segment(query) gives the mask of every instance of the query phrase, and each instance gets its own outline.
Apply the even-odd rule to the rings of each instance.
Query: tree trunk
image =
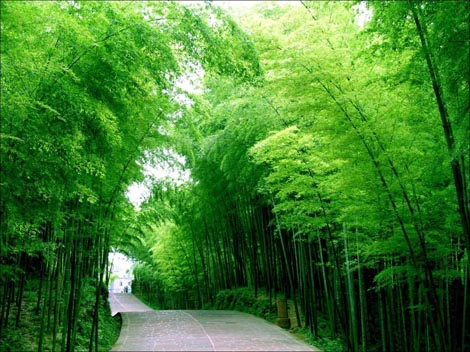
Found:
[[[358,350],[357,320],[355,302],[354,288],[352,280],[352,276],[350,270],[348,248],[348,244],[346,230],[346,226],[343,222],[343,237],[345,252],[345,256],[346,272],[348,292],[349,313],[349,319],[351,339],[354,352]]]
[[[468,201],[466,198],[466,188],[463,164],[462,166],[455,148],[455,142],[453,130],[447,107],[443,95],[443,89],[437,64],[433,61],[432,53],[427,37],[427,31],[425,23],[421,22],[419,14],[419,5],[417,6],[412,1],[408,0],[417,31],[425,57],[427,66],[431,80],[436,101],[441,119],[444,135],[447,145],[448,152],[451,158],[451,166],[457,198],[457,203],[462,224],[464,239],[467,250],[470,250],[470,213]]]

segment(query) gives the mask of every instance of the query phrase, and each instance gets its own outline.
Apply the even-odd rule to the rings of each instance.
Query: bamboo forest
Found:
[[[238,309],[269,320],[276,319],[276,299],[284,297],[293,311],[293,332],[324,351],[470,351],[469,249],[470,245],[470,142],[469,1],[409,1],[115,1],[1,1],[1,8],[0,351],[105,351],[112,348],[121,324],[111,317],[109,305],[110,253],[121,253],[134,263],[132,293],[156,309]]]

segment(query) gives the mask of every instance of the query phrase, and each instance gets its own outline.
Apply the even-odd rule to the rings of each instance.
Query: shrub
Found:
[[[235,310],[252,314],[270,321],[274,321],[276,317],[276,307],[274,302],[270,302],[269,298],[264,294],[259,294],[258,297],[255,297],[253,289],[247,287],[237,288],[238,289],[224,290],[220,291],[216,294],[214,306],[213,308],[218,309]]]

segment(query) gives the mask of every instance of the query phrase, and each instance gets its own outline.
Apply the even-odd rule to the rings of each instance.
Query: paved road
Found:
[[[123,313],[126,312],[138,312],[155,311],[146,305],[133,295],[132,294],[116,293],[109,293],[109,300],[111,309],[112,317],[119,312]]]
[[[257,317],[244,313],[232,311],[200,310],[176,310],[154,311],[129,294],[110,294],[110,303],[113,312],[121,312],[123,322],[120,337],[111,351],[319,351],[297,339],[284,330]],[[139,311],[131,311],[135,308]]]

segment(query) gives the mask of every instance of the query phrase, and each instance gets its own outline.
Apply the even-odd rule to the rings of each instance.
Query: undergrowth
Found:
[[[235,310],[251,314],[265,319],[271,322],[275,321],[277,317],[277,309],[275,303],[270,301],[269,297],[261,292],[256,298],[253,289],[245,287],[235,289],[219,291],[216,295],[214,305],[210,308],[224,310]]]
[[[160,310],[161,308],[158,302],[154,301],[149,299],[148,295],[146,295],[142,293],[137,291],[133,291],[132,294],[135,296],[146,305],[155,310]]]
[[[326,330],[319,329],[317,338],[312,334],[309,328],[305,327],[299,328],[292,329],[289,331],[301,339],[323,351],[328,352],[342,352],[347,350],[347,347],[344,343],[340,337],[334,339],[327,337],[330,333]]]
[[[41,322],[42,309],[37,315],[35,311],[37,298],[37,287],[31,282],[26,288],[23,297],[21,308],[21,314],[18,327],[15,324],[15,319],[10,319],[7,326],[2,327],[0,338],[0,352],[19,351],[38,351],[38,339]],[[121,321],[119,316],[112,317],[108,302],[103,299],[103,301],[99,308],[98,341],[98,347],[99,351],[109,351],[116,341],[119,335],[121,326]],[[82,299],[80,317],[77,321],[77,331],[75,347],[74,351],[88,351],[92,320],[92,315],[95,297],[91,287],[84,289]],[[44,322],[46,332],[44,336],[43,350],[48,351],[52,350],[52,343],[51,322],[47,323],[47,317]],[[56,351],[61,351],[62,329],[59,328],[56,337]],[[12,317],[16,315],[17,311],[16,305],[12,305],[10,314]]]

